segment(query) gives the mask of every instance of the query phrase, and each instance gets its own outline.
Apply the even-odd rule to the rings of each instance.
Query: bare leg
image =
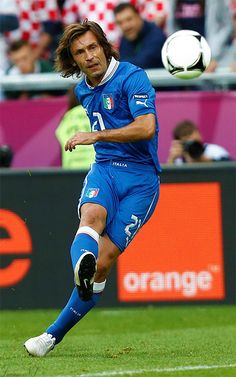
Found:
[[[120,250],[119,249],[110,239],[106,233],[104,236],[100,237],[99,244],[99,252],[97,262],[97,271],[95,277],[95,282],[98,283],[102,282],[106,280],[109,274],[112,267],[120,254]]]

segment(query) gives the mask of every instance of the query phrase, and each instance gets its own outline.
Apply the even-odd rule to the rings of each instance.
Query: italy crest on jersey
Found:
[[[103,105],[105,109],[109,110],[113,109],[114,105],[114,103],[113,98],[111,94],[103,94]]]
[[[99,188],[89,188],[86,193],[85,196],[89,198],[93,198],[97,196],[99,192]]]

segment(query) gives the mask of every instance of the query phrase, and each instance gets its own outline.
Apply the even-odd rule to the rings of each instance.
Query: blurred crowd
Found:
[[[56,47],[66,25],[87,19],[98,22],[106,33],[109,39],[120,52],[121,60],[129,61],[140,66],[145,69],[162,67],[160,52],[167,36],[180,29],[190,29],[198,31],[208,39],[212,52],[212,61],[208,70],[213,71],[220,67],[227,67],[231,70],[236,70],[236,0],[133,0],[127,1],[114,0],[0,0],[0,74],[14,75],[18,74],[52,72]]]

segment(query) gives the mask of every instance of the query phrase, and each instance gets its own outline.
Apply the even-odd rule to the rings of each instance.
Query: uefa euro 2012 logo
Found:
[[[109,110],[113,109],[114,105],[114,103],[113,98],[111,94],[103,94],[103,105],[105,109]]]

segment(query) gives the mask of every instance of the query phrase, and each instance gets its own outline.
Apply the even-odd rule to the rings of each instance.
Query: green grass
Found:
[[[236,367],[217,369],[161,371],[150,371],[151,369],[176,368],[174,367],[236,364],[236,306],[192,306],[152,307],[112,310],[95,309],[73,329],[55,349],[44,358],[37,358],[29,357],[22,346],[23,342],[29,337],[39,335],[55,318],[59,311],[52,310],[18,311],[2,311],[0,315],[0,377],[19,377],[23,376],[34,377],[73,377],[91,373],[121,371],[141,370],[139,374],[132,374],[124,373],[119,376],[150,377],[236,377]],[[103,374],[108,377],[113,375]]]

